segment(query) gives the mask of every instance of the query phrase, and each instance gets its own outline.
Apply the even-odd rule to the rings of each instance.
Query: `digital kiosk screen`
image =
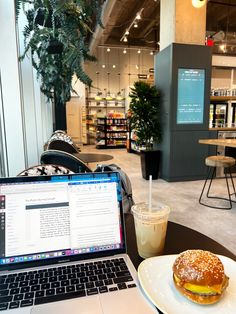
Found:
[[[190,69],[178,68],[178,86],[177,109],[177,124],[199,124],[203,123],[204,101],[205,72],[205,69]]]

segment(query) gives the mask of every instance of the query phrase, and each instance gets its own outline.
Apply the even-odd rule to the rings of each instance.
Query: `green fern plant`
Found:
[[[90,87],[93,82],[83,69],[84,61],[96,61],[95,57],[89,54],[88,41],[89,36],[92,32],[96,23],[101,23],[100,17],[103,0],[15,0],[16,17],[18,17],[20,10],[23,9],[27,19],[27,25],[25,25],[23,33],[25,49],[23,54],[20,58],[21,61],[31,52],[32,64],[36,70],[41,82],[41,91],[46,95],[48,99],[54,99],[56,95],[56,100],[63,104],[70,99],[71,90],[73,92],[72,79],[73,75],[76,75],[78,79]],[[60,53],[51,53],[55,50],[51,46],[56,44],[60,47]]]

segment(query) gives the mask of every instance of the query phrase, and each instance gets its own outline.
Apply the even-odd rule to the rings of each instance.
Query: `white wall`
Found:
[[[108,77],[107,72],[110,72],[109,79],[109,86],[111,94],[116,94],[120,89],[125,89],[125,93],[126,97],[127,97],[134,82],[139,80],[138,78],[138,74],[150,74],[148,69],[153,68],[154,64],[154,59],[153,55],[150,55],[150,50],[145,49],[141,50],[140,54],[137,53],[138,49],[128,49],[126,54],[123,53],[123,49],[117,48],[110,48],[110,52],[107,52],[107,47],[99,47],[96,51],[97,62],[92,62],[86,63],[85,68],[87,74],[91,77],[93,81],[93,85],[98,88],[104,93],[104,89],[108,89]],[[96,94],[98,89],[92,87],[92,91]],[[100,72],[97,77],[96,72]],[[101,67],[105,64],[105,68]],[[120,81],[119,77],[118,73],[120,73]],[[116,67],[112,68],[114,64]]]

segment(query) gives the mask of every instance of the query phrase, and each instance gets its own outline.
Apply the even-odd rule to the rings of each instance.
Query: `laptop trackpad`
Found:
[[[91,296],[88,298],[79,298],[71,300],[61,301],[59,302],[46,304],[33,307],[31,311],[31,314],[64,314],[66,313],[71,314],[103,314],[102,308],[100,302],[99,298],[96,294],[96,296]]]

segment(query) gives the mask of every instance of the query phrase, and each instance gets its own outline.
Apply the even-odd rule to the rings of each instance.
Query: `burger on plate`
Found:
[[[175,286],[180,293],[192,301],[199,304],[212,304],[218,301],[221,297],[223,293],[228,285],[229,279],[224,272],[224,267],[220,259],[214,254],[208,251],[200,250],[188,250],[181,253],[176,259],[173,265],[173,279]]]

